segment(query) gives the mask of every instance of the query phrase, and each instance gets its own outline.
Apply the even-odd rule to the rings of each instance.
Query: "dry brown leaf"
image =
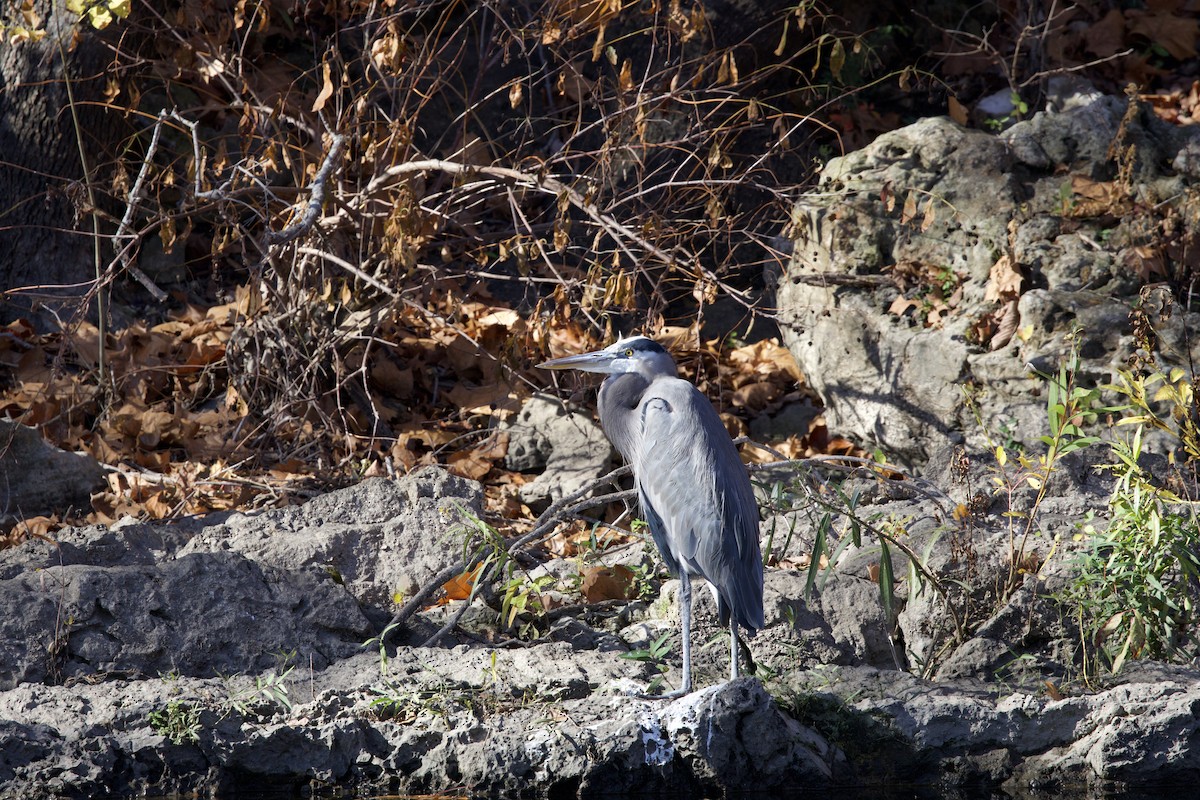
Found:
[[[446,600],[468,600],[484,564],[479,564],[472,569],[463,572],[443,584]]]
[[[16,524],[14,532],[19,531],[25,539],[31,536],[46,539],[50,533],[60,527],[61,522],[57,515],[43,516],[38,515],[21,519]]]
[[[746,422],[742,418],[726,412],[721,412],[719,416],[731,438],[737,438],[748,434],[748,430]]]
[[[594,63],[599,61],[604,50],[606,35],[606,25],[600,24],[597,29],[597,33],[591,49],[591,61]]]
[[[149,409],[141,415],[137,436],[137,443],[139,447],[148,450],[154,449],[166,441],[177,441],[183,433],[180,429],[180,420],[173,414],[157,409]]]
[[[561,558],[571,558],[592,549],[592,525],[582,520],[574,520],[557,527],[554,533],[545,543],[546,550],[553,556]],[[625,538],[617,534],[618,539]],[[612,534],[606,534],[607,539]]]
[[[930,328],[940,328],[943,323],[943,317],[948,315],[950,311],[949,307],[939,298],[927,295],[926,299],[928,306],[925,310],[925,315],[924,326]]]
[[[916,300],[907,298],[900,294],[893,300],[888,309],[888,313],[898,316],[903,316],[910,310],[919,308],[920,304]]]
[[[729,351],[728,359],[731,364],[740,369],[748,369],[759,375],[786,377],[798,382],[804,379],[792,353],[775,338],[764,340]]]
[[[396,22],[390,21],[384,34],[371,43],[370,50],[371,61],[382,71],[388,74],[394,74],[401,66],[406,48],[403,46]]]
[[[564,17],[573,25],[588,27],[606,23],[613,19],[629,4],[629,0],[554,0],[547,13],[556,17]]]
[[[801,553],[795,559],[786,557],[773,562],[773,565],[782,569],[801,570],[806,570],[811,566],[812,558],[810,553]],[[825,553],[821,553],[818,562],[818,569],[823,570],[828,569],[828,559]]]
[[[1109,58],[1126,47],[1126,33],[1124,16],[1119,9],[1111,9],[1101,20],[1088,26],[1083,33],[1083,40],[1087,51],[1100,58]]]
[[[1115,197],[1119,197],[1119,192],[1112,181],[1096,181],[1081,175],[1072,175],[1071,182],[1072,193],[1077,198],[1102,203],[1112,203]]]
[[[447,460],[447,468],[450,473],[472,480],[480,481],[491,471],[492,462],[478,457],[473,451],[462,451],[451,454]]]
[[[632,67],[630,59],[626,59],[622,64],[618,77],[618,86],[621,91],[626,92],[631,91],[634,87],[632,76]]]
[[[443,350],[445,360],[460,377],[465,377],[482,384],[496,381],[501,375],[500,364],[491,353],[483,352],[481,347],[468,339],[453,333]]]
[[[557,91],[565,97],[576,103],[580,103],[593,95],[595,85],[594,81],[584,76],[578,66],[572,61],[563,66],[556,84]]]
[[[278,480],[288,480],[293,478],[298,475],[306,473],[310,466],[305,462],[299,459],[294,458],[278,462],[268,470],[270,475]]]
[[[484,487],[486,508],[491,513],[510,520],[527,520],[537,516],[520,500],[519,485],[506,482],[506,478],[523,477],[510,473],[505,473]]]
[[[1085,218],[1108,215],[1121,215],[1129,205],[1126,194],[1117,183],[1109,181],[1094,181],[1082,175],[1073,175],[1071,179],[1072,203],[1067,210],[1069,217]]]
[[[1190,17],[1171,14],[1145,13],[1135,10],[1126,11],[1126,20],[1130,33],[1141,35],[1154,44],[1160,45],[1175,59],[1182,61],[1194,58],[1197,54],[1196,46],[1197,38],[1200,34],[1200,20]]]
[[[503,417],[516,413],[520,409],[521,400],[508,387],[498,383],[494,383],[481,386],[468,386],[460,382],[446,393],[447,399],[462,411],[474,414],[498,414]]]
[[[995,332],[989,343],[989,350],[994,351],[999,350],[1009,343],[1015,334],[1019,325],[1018,300],[1012,299],[994,313],[995,317]]]
[[[494,461],[501,459],[507,454],[508,444],[508,433],[500,433],[490,437],[475,447],[458,451],[450,455],[447,460],[449,470],[464,477],[476,480],[482,479],[492,468]]]
[[[910,222],[916,217],[917,211],[917,204],[915,192],[910,191],[906,197],[901,216],[901,224],[906,224]]]
[[[763,409],[782,394],[781,388],[775,383],[763,381],[757,381],[742,386],[731,393],[730,397],[733,404],[746,409],[751,413],[755,413]]]
[[[323,82],[322,86],[311,107],[311,111],[315,113],[321,111],[334,92],[331,65],[327,60],[322,64]]]
[[[885,209],[889,214],[894,210],[895,204],[895,195],[890,181],[885,181],[882,186],[880,193],[880,199]]]
[[[190,343],[183,349],[183,364],[174,370],[175,374],[181,377],[185,377],[197,374],[205,367],[218,363],[225,357],[226,349],[223,344],[202,344]]]
[[[985,289],[984,300],[988,302],[1001,302],[1019,297],[1023,277],[1020,270],[1008,254],[1004,254],[994,263],[989,272],[989,280]]]
[[[960,125],[965,126],[969,125],[969,111],[955,96],[950,95],[948,99],[948,114],[952,120]]]
[[[414,385],[414,375],[411,367],[400,368],[389,356],[379,355],[373,363],[370,372],[370,378],[373,384],[393,398],[408,399],[412,396]]]
[[[97,327],[85,321],[80,323],[74,331],[70,334],[69,339],[71,346],[82,364],[88,368],[93,368],[98,364],[100,347],[99,340],[99,331]]]
[[[620,600],[633,598],[635,587],[635,577],[633,571],[625,566],[620,564],[609,567],[585,567],[582,571],[581,593],[586,603],[596,603],[608,600]]]
[[[172,461],[170,452],[163,450],[157,451],[135,451],[132,455],[133,463],[148,470],[158,473],[164,473],[170,468]]]
[[[509,331],[522,325],[524,321],[518,312],[510,308],[492,307],[482,314],[475,320],[475,324],[481,329],[491,327],[497,327]]]
[[[165,489],[152,494],[144,500],[142,504],[148,515],[152,519],[164,519],[172,515],[174,511],[175,505],[171,498],[172,492]]]
[[[1123,254],[1123,263],[1134,272],[1142,283],[1152,283],[1155,279],[1168,277],[1169,273],[1163,254],[1160,248],[1150,245],[1140,245],[1127,249]]]
[[[932,197],[929,197],[924,205],[923,216],[920,228],[922,233],[927,232],[936,220],[936,208]]]
[[[99,432],[92,431],[81,439],[80,445],[83,450],[88,453],[99,462],[105,464],[115,464],[120,462],[121,454],[111,446]]]

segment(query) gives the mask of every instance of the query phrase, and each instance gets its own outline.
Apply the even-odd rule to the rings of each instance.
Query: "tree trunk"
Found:
[[[109,152],[115,116],[93,102],[102,96],[107,50],[94,34],[85,31],[75,51],[67,50],[76,20],[55,0],[39,0],[35,4],[49,34],[42,42],[5,43],[0,49],[0,289],[6,292],[0,302],[0,324],[34,311],[43,322],[49,321],[49,309],[68,314],[81,310],[94,318],[95,307],[81,308],[79,300],[87,294],[95,277],[92,228],[78,140],[81,136],[94,180],[103,154]],[[68,97],[66,79],[70,79],[80,124],[77,132]],[[6,291],[30,286],[41,288],[13,293]]]

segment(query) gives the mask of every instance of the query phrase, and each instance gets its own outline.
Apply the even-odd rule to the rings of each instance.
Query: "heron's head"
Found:
[[[551,369],[575,369],[583,371],[611,374],[631,372],[637,372],[651,379],[660,376],[676,376],[676,365],[669,353],[658,343],[644,336],[625,337],[601,350],[553,359],[539,364],[538,368]]]

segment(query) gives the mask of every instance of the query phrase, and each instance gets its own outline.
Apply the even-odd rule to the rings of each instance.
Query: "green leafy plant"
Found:
[[[1156,368],[1144,373],[1120,370],[1117,381],[1101,388],[1115,393],[1124,400],[1103,410],[1117,415],[1116,428],[1135,427],[1131,437],[1110,443],[1117,462],[1106,466],[1117,478],[1109,503],[1109,526],[1101,532],[1088,523],[1076,538],[1086,539],[1088,547],[1078,561],[1078,575],[1063,597],[1073,612],[1086,645],[1115,673],[1130,659],[1147,656],[1157,658],[1190,657],[1200,652],[1196,631],[1200,580],[1200,522],[1197,518],[1194,497],[1183,497],[1165,486],[1158,485],[1142,466],[1144,432],[1149,429],[1167,434],[1178,442],[1178,450],[1193,467],[1200,458],[1200,432],[1195,395],[1196,381],[1179,367],[1166,372]]]
[[[380,661],[381,674],[386,677],[388,673],[389,658],[386,643],[391,634],[399,627],[399,623],[391,623],[377,636],[369,639],[363,643],[363,648],[373,647],[377,647]]]
[[[772,485],[768,503],[773,516],[792,514],[806,515],[814,535],[806,569],[806,597],[822,589],[849,548],[864,548],[864,542],[875,541],[879,558],[877,566],[871,566],[872,578],[879,585],[879,600],[889,627],[895,625],[899,608],[894,559],[907,567],[907,586],[910,599],[929,589],[942,598],[957,641],[963,639],[964,629],[959,614],[944,582],[926,567],[936,536],[932,537],[920,553],[909,540],[904,520],[869,518],[860,512],[860,488],[847,491],[845,482],[838,477],[813,481],[814,472],[806,466],[785,486]],[[847,464],[827,464],[835,477],[847,474],[869,475],[885,483],[900,471],[894,466],[871,459],[846,457]],[[775,550],[776,525],[769,529],[764,552],[768,558],[777,552],[786,554],[790,540]],[[788,521],[789,537],[794,523]],[[931,493],[931,500],[941,501]]]
[[[1080,363],[1079,348],[1079,331],[1072,333],[1072,349],[1055,374],[1034,373],[1045,382],[1047,420],[1049,433],[1038,438],[1045,447],[1044,453],[1034,454],[1021,450],[1012,456],[1004,445],[992,445],[998,472],[993,478],[994,484],[1008,495],[1009,509],[1003,514],[1009,521],[1009,565],[1006,577],[999,589],[999,596],[1006,599],[1026,573],[1041,567],[1029,552],[1030,538],[1037,529],[1038,512],[1046,496],[1048,483],[1060,460],[1067,455],[1100,441],[1098,437],[1085,431],[1085,426],[1094,424],[1098,418],[1100,388],[1080,386],[1077,381]],[[1026,508],[1020,508],[1015,501],[1016,492],[1026,486],[1036,491],[1033,500]]]
[[[1012,111],[1002,117],[986,119],[984,123],[991,131],[999,132],[1011,124],[1026,118],[1029,112],[1029,106],[1021,97],[1019,93],[1015,90],[1010,93],[1010,101],[1012,105]]]
[[[1168,374],[1156,369],[1146,375],[1139,375],[1127,370],[1118,371],[1118,382],[1102,387],[1126,398],[1124,403],[1105,409],[1122,414],[1116,426],[1143,426],[1164,432],[1175,438],[1188,458],[1193,461],[1200,461],[1200,421],[1195,400],[1196,382],[1181,368],[1172,368]]]
[[[662,674],[669,670],[666,661],[671,651],[669,640],[671,632],[667,631],[651,642],[644,648],[634,649],[620,655],[621,658],[640,662],[648,664],[660,673],[655,677],[647,688],[647,693],[654,693],[661,687],[663,680]]]
[[[634,598],[646,601],[652,601],[657,595],[656,583],[654,579],[654,567],[643,564],[634,564],[629,567],[634,577]]]
[[[519,615],[528,614],[540,618],[546,611],[542,593],[555,585],[556,579],[548,574],[533,578],[521,570],[516,572],[504,583],[501,612],[501,619],[506,627],[513,627]],[[522,635],[529,634],[532,630],[531,625],[522,625],[519,631]]]
[[[1112,446],[1119,462],[1107,467],[1119,476],[1109,501],[1110,523],[1102,533],[1089,526],[1083,532],[1090,546],[1080,559],[1078,573],[1066,597],[1075,608],[1080,629],[1115,674],[1131,658],[1147,657],[1161,658],[1197,655],[1198,589],[1200,585],[1200,523],[1191,504],[1183,508],[1177,495],[1155,485],[1139,464],[1143,431],[1139,427],[1129,443],[1117,442]]]
[[[229,690],[229,705],[244,716],[250,716],[253,712],[250,703],[264,701],[273,706],[277,706],[290,713],[293,707],[289,692],[287,681],[294,668],[292,662],[297,655],[296,650],[274,654],[277,662],[276,669],[255,677],[254,686],[237,691]]]
[[[281,707],[286,711],[290,712],[293,706],[286,680],[295,667],[289,666],[286,670],[279,672],[270,672],[260,676],[256,676],[255,683],[255,691],[257,695]]]
[[[792,496],[785,491],[784,481],[777,480],[768,485],[760,484],[767,492],[768,496],[765,504],[768,511],[768,527],[762,549],[764,565],[768,565],[779,561],[788,553],[795,535],[798,521],[794,515],[788,515],[793,501]],[[787,530],[782,543],[776,550],[776,537],[779,531],[781,519],[786,519]]]
[[[485,583],[496,581],[500,587],[500,602],[499,623],[505,628],[513,628],[520,617],[533,617],[517,627],[517,636],[522,637],[537,636],[538,622],[547,611],[542,594],[557,583],[557,579],[549,575],[533,577],[512,557],[508,543],[498,531],[465,506],[455,504],[461,524],[453,533],[462,537],[464,564],[473,565],[470,592],[467,602],[471,603]]]
[[[423,714],[428,714],[445,720],[454,701],[454,693],[445,686],[431,689],[422,689],[402,685],[385,677],[381,683],[368,689],[374,696],[369,703],[377,718],[405,724],[413,721]]]
[[[200,720],[200,709],[194,705],[180,700],[169,700],[165,708],[150,712],[148,719],[151,726],[155,731],[164,736],[175,745],[194,744],[199,742]]]
[[[403,723],[414,721],[421,713],[428,712],[443,718],[447,715],[446,691],[418,689],[394,681],[390,675],[390,660],[386,643],[395,629],[399,627],[398,623],[390,623],[379,635],[364,642],[363,648],[374,647],[378,648],[381,681],[367,690],[374,695],[369,704],[378,718]]]

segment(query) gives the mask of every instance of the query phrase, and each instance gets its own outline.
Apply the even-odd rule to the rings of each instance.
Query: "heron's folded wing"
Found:
[[[724,606],[731,607],[740,624],[755,631],[762,626],[762,568],[758,537],[758,510],[748,478],[728,434],[711,404],[692,384],[678,379],[654,381],[640,404],[642,435],[635,470],[640,496],[652,533],[666,560],[703,577],[715,586]]]

